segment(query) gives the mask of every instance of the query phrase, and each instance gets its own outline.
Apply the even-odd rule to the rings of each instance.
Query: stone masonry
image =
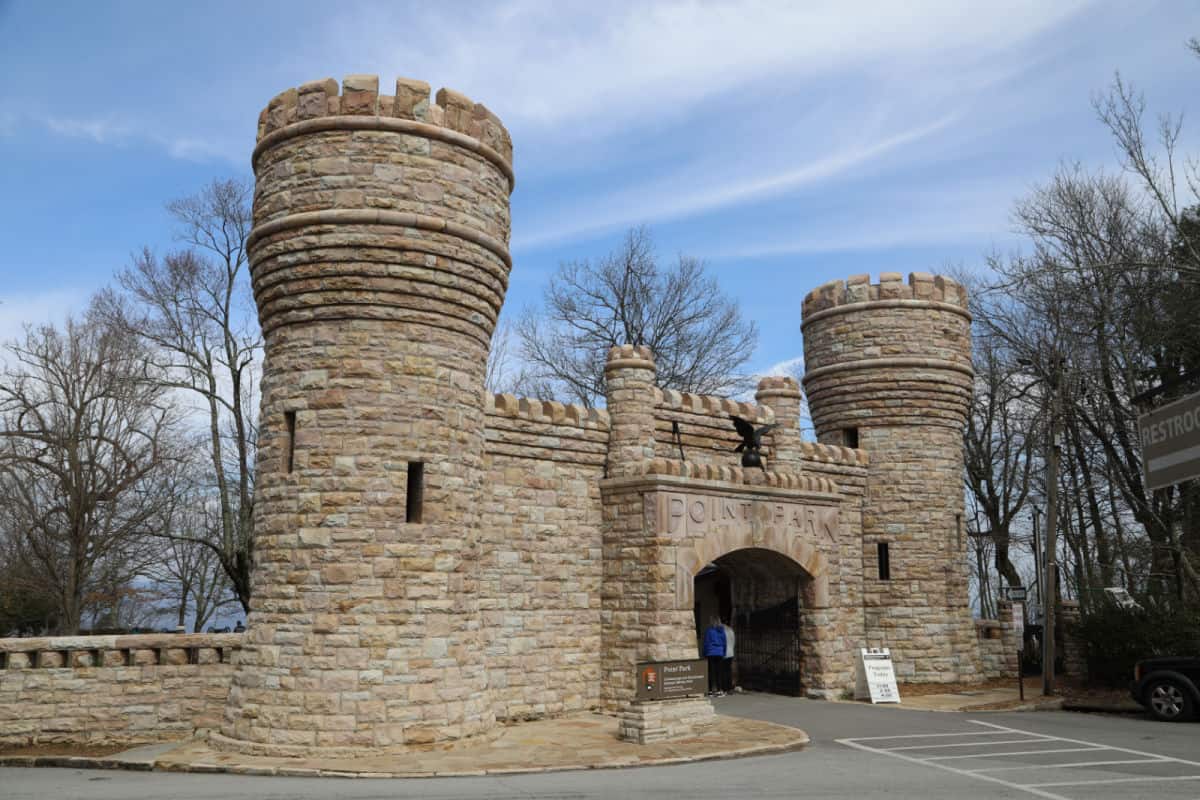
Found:
[[[483,106],[444,88],[431,103],[427,84],[399,79],[393,95],[380,95],[376,76],[359,76],[319,81],[277,95],[262,114],[253,159],[256,177],[254,227],[247,241],[255,296],[265,337],[253,616],[231,688],[221,743],[266,753],[347,750],[432,742],[483,733],[494,725],[479,607],[481,493],[485,410],[480,401],[487,350],[508,280],[509,195],[513,185],[510,138],[498,119]]]
[[[751,403],[658,388],[653,352],[624,344],[608,353],[606,408],[594,409],[484,392],[484,365],[508,281],[512,144],[496,115],[456,92],[402,78],[384,95],[375,76],[307,83],[273,98],[261,115],[253,161],[257,186],[248,252],[265,345],[257,493],[253,608],[232,665],[222,660],[207,671],[203,701],[155,717],[170,731],[208,708],[214,678],[229,686],[214,746],[263,755],[353,755],[489,735],[499,723],[596,708],[614,715],[614,733],[636,741],[686,736],[712,721],[712,706],[703,696],[650,704],[635,700],[638,662],[697,658],[697,575],[723,569],[737,584],[730,601],[754,612],[783,603],[797,616],[795,686],[811,697],[836,698],[853,687],[856,649],[888,645],[902,681],[964,681],[1003,669],[993,639],[978,640],[969,612],[962,527],[961,436],[971,384],[969,322],[964,291],[948,278],[884,273],[875,285],[865,275],[823,285],[802,301],[807,394],[819,442],[800,438],[801,389],[792,378],[763,378]],[[78,675],[46,676],[55,658],[68,658],[50,647],[42,664],[18,653],[0,663],[0,706],[11,687],[76,686]],[[165,680],[181,655],[168,646],[155,660],[84,665],[97,685]],[[741,468],[730,415],[778,427],[764,438],[765,470]],[[880,568],[886,544],[891,574]]]
[[[971,396],[970,321],[965,290],[949,278],[914,272],[906,284],[899,273],[883,273],[879,284],[871,284],[866,274],[826,284],[808,295],[803,303],[806,376],[804,382],[819,442],[855,444],[872,455],[862,522],[864,624],[868,645],[889,647],[901,656],[895,667],[899,678],[932,682],[968,680],[979,674],[980,667],[969,605],[965,556],[962,432]],[[887,547],[891,577],[881,575],[879,561],[883,547]]]

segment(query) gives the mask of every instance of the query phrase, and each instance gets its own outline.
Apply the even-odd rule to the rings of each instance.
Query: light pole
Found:
[[[1048,598],[1045,611],[1045,629],[1044,633],[1045,651],[1043,662],[1043,695],[1050,696],[1055,692],[1055,659],[1057,603],[1057,535],[1059,443],[1061,433],[1061,360],[1055,356],[1051,368],[1051,417],[1050,438],[1047,456],[1047,490],[1045,571],[1046,591]]]
[[[1054,694],[1055,682],[1055,633],[1057,590],[1056,538],[1058,493],[1059,441],[1061,437],[1061,384],[1063,360],[1056,352],[1052,351],[1049,368],[1049,374],[1045,376],[1050,390],[1050,425],[1046,453],[1046,517],[1044,554],[1045,566],[1042,572],[1043,640],[1042,668],[1043,686],[1043,695],[1050,696]],[[1018,363],[1024,366],[1034,366],[1039,374],[1044,374],[1040,356],[1036,360],[1018,359]]]
[[[1032,542],[1035,559],[1035,584],[1039,606],[1044,612],[1045,594],[1043,584],[1041,546],[1041,529],[1039,523],[1041,510],[1038,505],[1032,506],[1033,521]]]

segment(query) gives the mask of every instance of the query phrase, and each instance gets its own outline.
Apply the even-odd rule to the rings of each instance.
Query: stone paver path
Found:
[[[786,751],[803,747],[810,739],[799,729],[766,722],[718,716],[715,723],[696,736],[665,742],[640,745],[616,739],[616,720],[600,714],[585,713],[552,720],[513,724],[488,741],[468,742],[449,747],[387,751],[369,757],[293,759],[251,756],[221,751],[200,740],[187,742],[155,757],[153,768],[172,771],[355,777],[414,777],[504,774],[670,764]]]

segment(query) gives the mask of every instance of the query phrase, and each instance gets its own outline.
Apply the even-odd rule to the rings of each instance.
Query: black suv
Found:
[[[1165,721],[1183,721],[1194,717],[1200,704],[1200,657],[1157,657],[1137,662],[1130,690],[1133,698],[1157,719]]]

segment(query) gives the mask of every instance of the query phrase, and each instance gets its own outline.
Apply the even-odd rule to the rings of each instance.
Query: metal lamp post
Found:
[[[1045,565],[1042,571],[1041,599],[1043,608],[1043,647],[1042,662],[1043,694],[1049,696],[1054,694],[1055,680],[1055,636],[1057,589],[1057,535],[1059,441],[1061,437],[1061,383],[1063,360],[1057,353],[1052,353],[1049,373],[1046,377],[1050,392],[1050,428],[1046,452],[1046,515],[1044,557]],[[1035,366],[1040,374],[1042,365],[1039,360],[1018,359],[1018,363],[1024,366]]]

